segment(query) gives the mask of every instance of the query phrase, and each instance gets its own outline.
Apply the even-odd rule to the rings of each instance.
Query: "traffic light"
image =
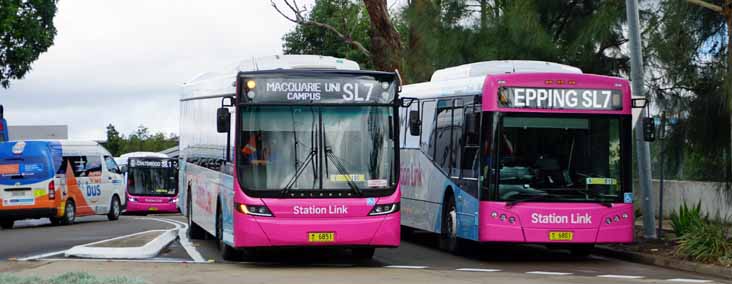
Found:
[[[644,140],[648,142],[652,142],[655,141],[656,137],[656,129],[654,119],[650,117],[644,117],[643,120],[643,128]]]

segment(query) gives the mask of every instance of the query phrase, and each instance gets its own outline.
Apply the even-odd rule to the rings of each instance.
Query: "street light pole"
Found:
[[[635,126],[636,132],[636,142],[638,165],[639,182],[641,190],[641,196],[643,212],[644,238],[649,239],[656,239],[655,222],[651,196],[651,163],[649,145],[643,138],[644,137],[642,123],[642,119],[639,119]],[[626,0],[626,5],[629,34],[629,40],[631,56],[631,75],[632,91],[635,96],[645,96],[643,89],[643,69],[641,43],[641,38],[639,28],[639,17],[638,13],[637,0]],[[644,108],[641,113],[641,117],[645,117],[648,108]]]

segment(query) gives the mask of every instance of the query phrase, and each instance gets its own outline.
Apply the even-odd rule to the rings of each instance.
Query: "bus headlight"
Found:
[[[272,217],[274,216],[270,210],[269,209],[269,208],[264,205],[255,205],[237,204],[236,208],[238,212],[248,215],[266,217]]]
[[[178,198],[174,198],[172,199],[171,199],[169,203],[174,203],[174,204],[178,202]]]
[[[372,216],[385,215],[393,213],[399,211],[399,203],[394,203],[392,204],[382,204],[374,206],[374,207],[369,214],[369,216]]]

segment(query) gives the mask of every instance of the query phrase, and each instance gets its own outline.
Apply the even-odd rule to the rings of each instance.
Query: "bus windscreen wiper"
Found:
[[[346,181],[349,186],[357,195],[361,195],[361,191],[358,187],[352,180],[352,176],[347,170],[341,161],[333,152],[330,146],[326,146],[326,159],[330,159],[334,164],[335,168],[338,170],[339,174],[345,177]]]
[[[515,199],[507,202],[506,205],[507,207],[511,207],[519,203],[521,203],[531,201],[544,200],[551,196],[552,195],[545,194],[535,195],[531,194],[519,193],[518,196],[526,196],[525,198],[519,199]]]
[[[604,201],[602,200],[602,196],[601,196],[596,192],[589,190],[578,190],[578,192],[581,192],[586,194],[587,196],[592,197],[593,200],[590,200],[609,208],[612,208],[612,204],[610,202]]]

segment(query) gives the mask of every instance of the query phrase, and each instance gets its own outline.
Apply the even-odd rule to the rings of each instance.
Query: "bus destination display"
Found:
[[[589,110],[617,110],[622,109],[621,91],[617,90],[587,89],[563,89],[541,88],[504,87],[500,89],[498,101],[501,107],[514,108],[547,109],[566,109]]]
[[[394,98],[394,87],[392,82],[358,78],[331,78],[327,79],[309,78],[261,78],[259,79],[245,79],[244,84],[247,98],[255,103],[293,103],[297,104],[320,103],[386,104],[392,102]]]

